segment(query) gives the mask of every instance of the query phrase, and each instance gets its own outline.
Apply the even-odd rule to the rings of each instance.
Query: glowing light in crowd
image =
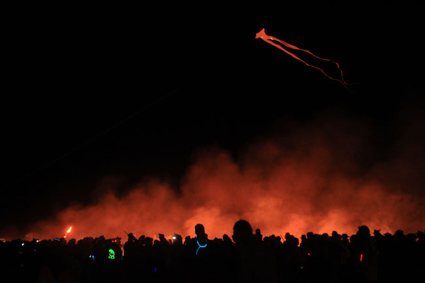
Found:
[[[201,245],[197,239],[197,241],[198,247],[196,251],[196,255],[198,255],[199,249],[204,248],[208,247],[207,246],[207,243],[204,244],[206,245]]]
[[[115,258],[115,253],[113,249],[109,249],[109,254],[108,259],[114,260]]]

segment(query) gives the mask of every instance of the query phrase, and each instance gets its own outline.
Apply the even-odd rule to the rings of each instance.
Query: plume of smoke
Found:
[[[87,207],[72,206],[62,211],[56,219],[37,223],[33,228],[34,237],[51,238],[61,236],[67,227],[74,225],[72,237],[78,238],[103,235],[107,237],[125,236],[122,231],[153,236],[159,233],[170,235],[177,233],[184,235],[194,235],[194,226],[198,223],[203,223],[210,237],[222,237],[223,233],[232,234],[233,223],[241,218],[250,221],[254,228],[260,228],[265,235],[290,233],[298,236],[310,231],[318,233],[337,231],[341,233],[355,233],[359,225],[367,225],[371,228],[391,232],[400,229],[412,232],[423,229],[425,221],[424,196],[419,194],[422,177],[415,168],[424,168],[424,151],[418,144],[425,141],[420,138],[411,139],[418,133],[414,131],[405,132],[396,143],[398,153],[390,157],[390,161],[381,163],[374,162],[373,128],[364,121],[354,120],[336,113],[322,115],[311,123],[287,123],[272,136],[259,138],[241,151],[236,160],[228,151],[215,147],[208,147],[198,150],[194,156],[194,162],[188,169],[177,192],[166,183],[154,179],[140,184],[121,197],[116,196],[112,191],[107,192],[99,201]],[[407,189],[404,184],[413,187]]]

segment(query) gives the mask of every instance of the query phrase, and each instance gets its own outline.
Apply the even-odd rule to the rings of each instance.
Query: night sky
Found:
[[[49,218],[70,205],[89,205],[110,188],[119,196],[125,194],[136,184],[152,177],[167,182],[177,191],[183,177],[200,149],[219,148],[228,151],[237,163],[248,146],[260,138],[285,134],[285,123],[300,125],[311,124],[324,114],[330,122],[342,116],[349,121],[361,121],[371,129],[364,156],[358,159],[358,167],[366,171],[378,164],[391,163],[400,145],[399,135],[407,124],[411,127],[410,143],[415,152],[405,159],[409,168],[415,168],[415,186],[403,189],[424,200],[424,143],[425,112],[423,55],[425,49],[423,2],[385,1],[372,5],[367,1],[338,4],[327,1],[322,5],[305,3],[286,5],[219,6],[213,3],[195,7],[187,5],[93,6],[20,6],[12,55],[12,65],[3,88],[1,119],[2,151],[2,196],[0,200],[0,231],[13,226],[16,233],[24,234],[33,222]],[[338,61],[352,92],[347,91],[343,86],[255,37],[263,27],[272,35],[320,56]],[[339,75],[332,65],[304,57],[311,62],[320,64],[332,75]]]

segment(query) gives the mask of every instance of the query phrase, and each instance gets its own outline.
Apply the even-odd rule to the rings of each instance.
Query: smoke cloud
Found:
[[[419,111],[402,116],[392,133],[396,133],[394,140],[384,149],[374,127],[366,120],[353,119],[346,114],[336,113],[323,113],[310,122],[287,122],[279,124],[271,135],[257,138],[235,154],[214,146],[198,149],[193,155],[193,162],[182,179],[178,191],[166,183],[153,178],[134,187],[128,193],[119,195],[110,189],[95,203],[89,206],[74,206],[64,209],[55,219],[36,223],[32,229],[33,237],[43,239],[63,236],[70,225],[74,227],[69,237],[80,238],[87,236],[126,237],[124,231],[140,235],[152,236],[162,233],[169,236],[175,233],[194,236],[194,226],[198,223],[204,224],[209,238],[222,237],[224,233],[231,235],[233,224],[240,219],[247,219],[255,229],[259,227],[264,235],[283,235],[288,232],[298,237],[310,231],[320,233],[336,231],[351,234],[355,233],[359,225],[366,225],[370,228],[392,233],[399,229],[411,232],[425,229],[425,206],[423,190],[424,149],[425,139],[417,121],[425,121],[424,112]]]

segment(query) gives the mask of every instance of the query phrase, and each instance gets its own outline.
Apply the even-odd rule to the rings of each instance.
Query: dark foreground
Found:
[[[366,226],[359,227],[357,234],[349,237],[335,232],[330,235],[308,233],[299,240],[287,233],[283,239],[274,235],[263,238],[259,230],[254,233],[248,222],[241,220],[236,223],[232,237],[225,235],[220,239],[209,240],[202,225],[197,225],[195,229],[197,237],[183,239],[178,235],[169,240],[160,234],[160,239],[155,241],[151,238],[142,236],[137,239],[130,233],[126,242],[122,244],[121,239],[87,238],[78,241],[61,239],[37,241],[26,241],[16,240],[0,243],[2,282],[240,282],[425,282],[425,238],[423,232],[405,235],[402,231],[397,231],[394,235],[388,234],[383,235],[376,231],[372,235]]]

